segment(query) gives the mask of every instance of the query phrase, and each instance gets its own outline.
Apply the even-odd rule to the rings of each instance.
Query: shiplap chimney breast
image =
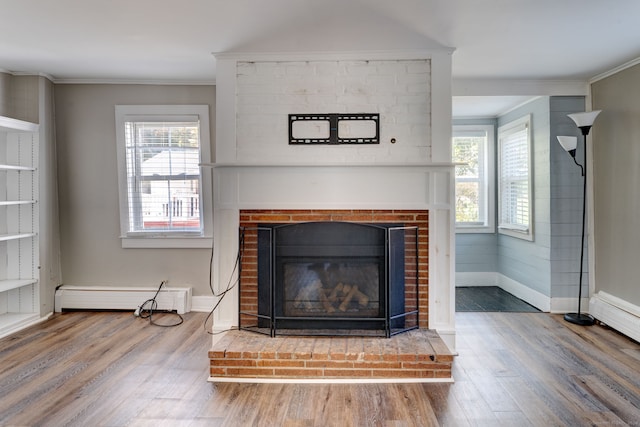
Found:
[[[430,60],[299,61],[272,61],[256,62],[238,61],[237,66],[237,131],[236,136],[238,161],[252,163],[290,163],[294,162],[335,163],[425,163],[431,160],[430,104],[431,75]],[[370,145],[328,146],[288,146],[288,114],[302,114],[306,113],[379,113],[381,144]],[[396,144],[389,142],[394,137]]]

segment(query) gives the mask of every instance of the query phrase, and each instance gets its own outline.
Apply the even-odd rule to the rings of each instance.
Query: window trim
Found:
[[[518,119],[512,121],[503,125],[498,128],[498,209],[498,233],[525,240],[534,241],[534,183],[533,142],[531,120],[531,115],[529,114]],[[527,229],[522,229],[516,225],[502,222],[502,158],[502,146],[504,138],[509,135],[521,130],[524,128],[528,129],[527,136],[528,172],[528,207],[529,225]]]
[[[178,121],[186,116],[197,116],[199,121],[200,143],[200,163],[209,163],[211,158],[211,148],[209,110],[209,105],[115,105],[116,138],[118,171],[118,184],[120,219],[120,236],[122,248],[211,248],[213,243],[212,176],[210,168],[201,168],[200,173],[202,186],[200,195],[202,211],[203,230],[201,234],[197,234],[178,232],[174,233],[150,232],[129,232],[128,226],[129,220],[126,161],[125,121],[132,119],[142,121],[146,119],[155,120],[164,118]]]
[[[487,136],[487,142],[485,148],[485,185],[484,192],[486,207],[486,220],[484,225],[480,225],[467,223],[455,223],[455,232],[460,234],[469,233],[495,233],[496,229],[495,188],[495,127],[491,124],[484,124],[480,125],[453,125],[452,138],[454,137],[456,132],[481,131],[486,132]]]

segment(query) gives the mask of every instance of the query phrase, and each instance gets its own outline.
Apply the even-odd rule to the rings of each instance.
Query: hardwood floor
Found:
[[[640,345],[602,326],[581,327],[565,323],[561,317],[540,313],[458,313],[456,319],[459,356],[454,360],[454,384],[337,384],[315,385],[293,384],[214,384],[207,382],[211,337],[203,331],[204,313],[191,313],[185,316],[185,323],[175,328],[159,328],[128,313],[96,313],[76,312],[55,315],[50,321],[0,340],[0,425],[5,426],[164,426],[491,426],[609,426],[640,425]]]

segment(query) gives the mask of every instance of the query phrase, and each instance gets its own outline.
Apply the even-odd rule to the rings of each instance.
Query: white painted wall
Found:
[[[430,61],[426,59],[410,60],[367,60],[281,61],[238,61],[237,66],[237,158],[239,162],[256,163],[294,163],[301,160],[323,164],[328,162],[373,163],[412,163],[429,161],[431,144],[430,125]],[[288,146],[288,114],[302,114],[308,113],[379,113],[381,144],[351,145],[339,147],[323,145],[313,146]],[[395,145],[389,141],[395,137]]]
[[[593,177],[595,285],[595,292],[605,292],[636,306],[640,314],[640,286],[637,271],[637,264],[640,259],[640,193],[637,188],[640,181],[640,121],[640,65],[636,65],[594,83],[592,87],[593,109],[603,109],[593,126],[591,139],[592,143]]]
[[[210,249],[122,249],[120,235],[116,146],[115,105],[139,104],[208,104],[210,108],[210,128],[215,124],[215,86],[128,85],[112,85],[71,84],[55,86],[55,98],[61,241],[63,284],[73,286],[157,287],[166,278],[170,287],[192,286],[194,297],[211,295],[209,288],[209,269]]]

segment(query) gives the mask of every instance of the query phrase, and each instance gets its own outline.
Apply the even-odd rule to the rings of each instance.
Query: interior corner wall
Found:
[[[58,168],[61,247],[61,262],[65,285],[90,286],[158,286],[161,281],[167,279],[170,286],[191,286],[195,296],[210,295],[209,282],[210,249],[125,249],[121,247],[120,235],[115,116],[115,104],[209,104],[211,136],[215,121],[215,86],[63,84],[55,87],[56,133]]]
[[[498,272],[507,277],[545,296],[550,296],[550,249],[551,245],[550,226],[550,168],[549,164],[550,118],[549,97],[540,97],[498,118],[498,128],[526,115],[531,115],[531,130],[534,178],[533,179],[533,215],[534,241],[529,241],[501,234],[498,234]]]
[[[528,114],[532,115],[534,159],[534,241],[531,242],[496,233],[456,234],[456,273],[496,272],[549,298],[576,298],[579,275],[582,201],[582,178],[580,170],[556,141],[557,135],[573,135],[579,137],[581,133],[567,114],[584,111],[585,105],[584,96],[553,96],[540,98],[494,120],[497,140],[497,127]],[[486,120],[456,120],[453,125],[480,124],[492,124]],[[588,266],[585,261],[583,283],[588,284]],[[579,161],[583,158],[583,146],[579,144],[577,155]]]
[[[34,123],[39,123],[39,108],[40,94],[39,81],[42,77],[27,75],[15,76],[11,74],[0,72],[0,115],[3,116]]]
[[[640,194],[638,187],[640,179],[640,70],[640,65],[636,65],[591,84],[593,110],[602,109],[592,129],[594,200],[594,231],[595,291],[607,293],[637,307],[640,306],[640,287],[637,268],[640,251]]]
[[[12,77],[9,73],[0,72],[0,116],[11,117],[11,85]]]
[[[572,113],[585,111],[585,96],[551,96],[550,101],[550,185],[551,197],[550,212],[551,242],[550,255],[551,273],[550,282],[552,298],[577,298],[578,292],[580,269],[580,251],[582,224],[583,181],[580,168],[572,161],[571,157],[557,142],[557,135],[578,137],[579,144],[576,153],[576,158],[580,163],[584,163],[584,147],[580,130],[567,115]],[[585,292],[589,283],[588,248],[585,240],[585,253],[583,269],[583,285]],[[588,232],[587,226],[584,232]]]
[[[54,311],[54,300],[55,290],[62,280],[60,258],[60,240],[58,198],[57,171],[57,158],[55,134],[54,84],[48,79],[40,76],[37,81],[39,88],[39,133],[40,145],[39,156],[40,188],[39,196],[40,212],[39,242],[40,246],[40,313],[42,317]]]

